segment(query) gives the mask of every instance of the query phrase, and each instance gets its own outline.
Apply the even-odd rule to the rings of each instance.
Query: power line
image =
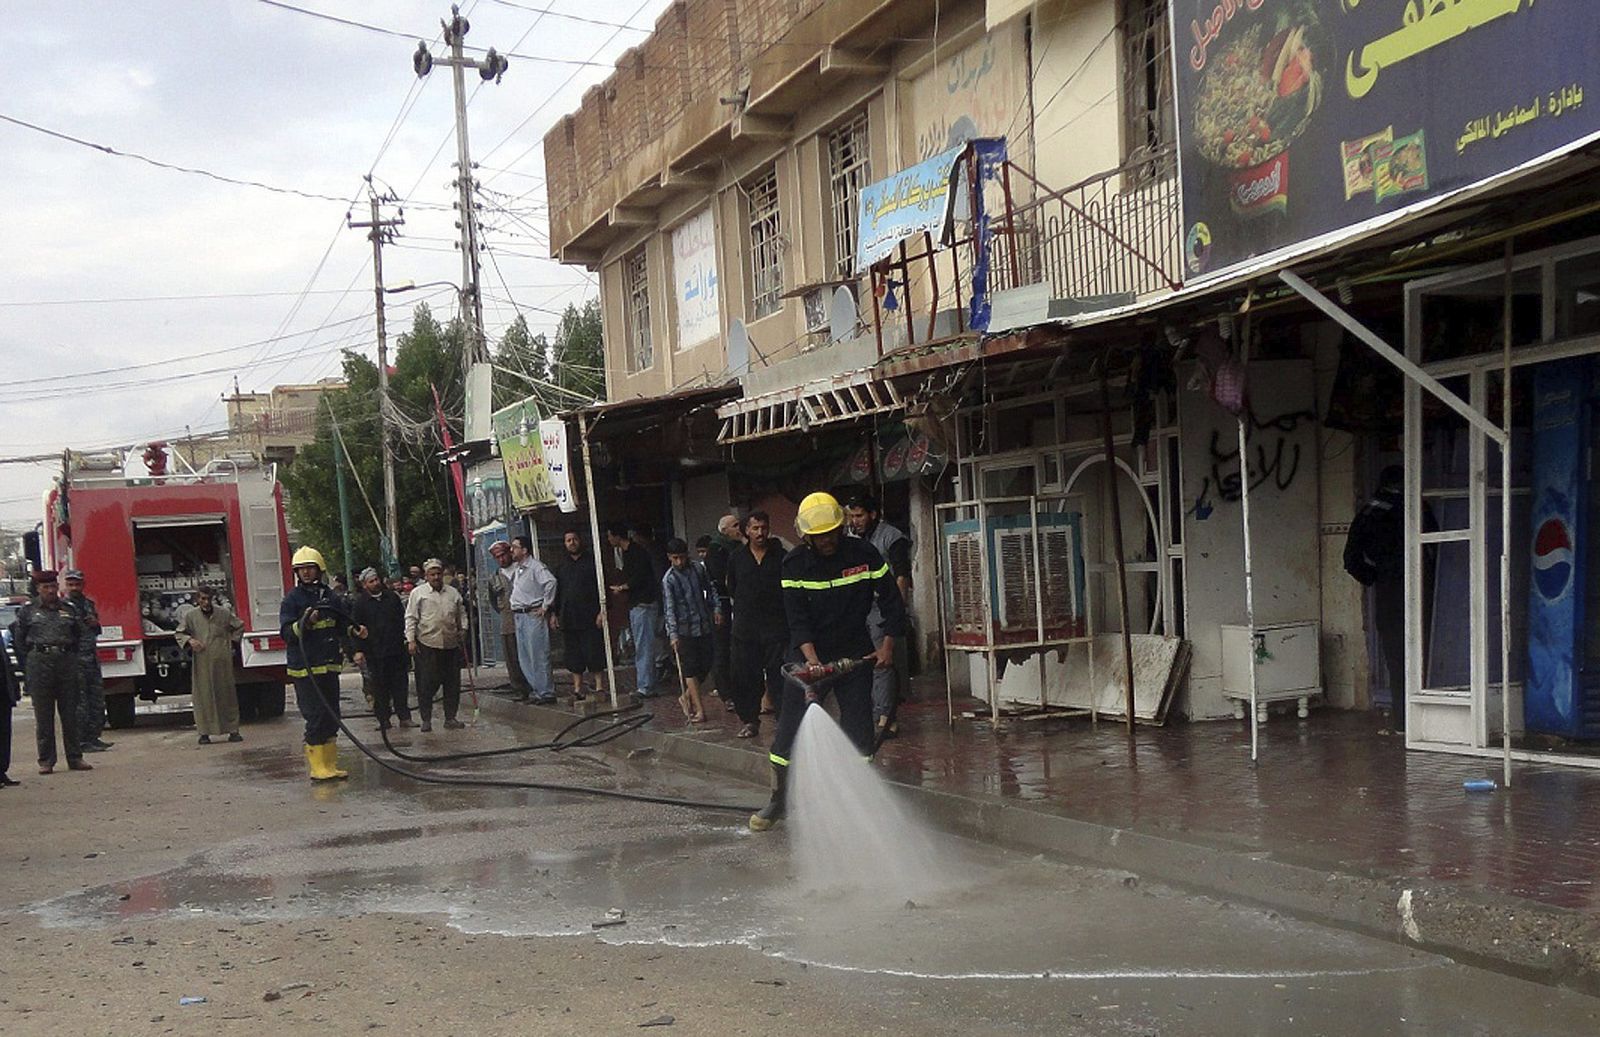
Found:
[[[374,158],[367,175],[346,203],[346,219],[374,172],[377,165],[395,138],[399,128],[414,109],[423,89],[415,82],[410,86],[386,137]],[[341,220],[299,296],[276,329],[275,334],[281,334],[299,313],[346,229],[343,219]],[[356,280],[361,276],[359,271],[323,319],[323,325],[327,324],[344,300],[353,290]],[[214,399],[194,424],[203,424],[215,409],[219,401]],[[443,36],[442,28],[434,37],[435,43]]]
[[[47,136],[65,141],[109,155],[133,159],[161,169],[204,177],[218,182],[255,188],[285,195],[295,196],[311,200],[343,202],[347,200],[335,196],[275,185],[255,180],[233,177],[202,168],[167,162],[138,153],[120,150],[107,145],[100,144],[8,115],[0,113],[0,120]]]
[[[616,21],[562,12],[548,7],[538,7],[509,0],[489,0],[499,6],[534,13],[540,13],[577,23],[649,34],[655,30]],[[759,51],[779,47],[815,50],[836,43],[834,38],[822,39],[788,38],[788,32],[778,37],[754,37],[740,40],[742,46]],[[706,35],[694,33],[686,33],[677,37],[686,40],[722,43],[728,39],[725,34]],[[888,37],[886,42],[905,43],[930,41],[933,37]]]
[[[551,92],[515,127],[498,143],[481,156],[479,161],[486,161],[520,132],[576,78],[580,70],[576,68]],[[590,57],[591,61],[607,48],[623,30],[617,29],[593,51]],[[627,22],[631,22],[648,6],[651,0],[642,0],[638,7],[627,17]],[[533,149],[530,148],[506,165],[515,166]]]
[[[132,388],[144,388],[181,382],[195,378],[236,371],[237,367],[232,364],[194,371],[160,374],[147,378],[136,378],[85,386],[70,386],[69,391],[74,400]],[[0,391],[0,403],[16,403],[32,399],[36,394],[32,392]],[[286,359],[293,360],[314,347],[325,343],[309,343],[295,349]]]
[[[261,4],[348,27],[363,30],[388,37],[411,41],[416,39],[416,35],[389,28],[287,3],[282,0],[258,0]],[[608,68],[613,67],[610,63],[596,60],[592,57],[588,59],[568,58],[545,55],[530,55],[511,50],[504,53],[503,57],[538,63],[568,66]],[[489,49],[464,45],[462,49],[485,53]],[[624,28],[634,28],[620,23],[610,23]],[[663,66],[663,68],[678,69],[679,65]],[[538,8],[528,8],[532,12],[543,13]],[[706,65],[701,67],[709,69],[714,66]]]
[[[0,300],[0,307],[17,307],[116,304],[159,302],[223,300],[345,294],[341,289],[323,289],[310,291],[294,291],[290,290],[251,292],[182,294],[141,296],[19,300]],[[518,290],[565,289],[571,286],[563,282],[546,282],[511,286]],[[394,306],[405,305],[399,301],[389,303]]]
[[[164,366],[170,366],[191,360],[217,356],[249,349],[257,349],[265,345],[313,334],[318,328],[254,341],[249,343],[196,353],[189,353],[180,357],[135,364],[124,364],[117,367],[27,379],[9,379],[0,388],[0,393],[19,387],[46,385],[54,383],[67,382]],[[327,326],[341,326],[368,319],[370,315],[362,314]]]

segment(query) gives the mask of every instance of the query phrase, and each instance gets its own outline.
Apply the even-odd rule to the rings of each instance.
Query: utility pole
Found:
[[[452,5],[450,21],[442,21],[445,42],[450,46],[450,56],[435,58],[421,41],[413,58],[413,67],[419,78],[428,75],[436,64],[452,68],[458,153],[456,186],[458,193],[457,209],[460,215],[458,226],[461,231],[462,281],[460,288],[460,312],[467,325],[467,339],[463,360],[464,371],[469,374],[473,365],[490,361],[483,330],[481,293],[479,289],[479,264],[474,179],[469,145],[465,70],[475,69],[484,81],[499,81],[508,67],[508,60],[490,47],[481,61],[464,55],[464,38],[470,30],[469,22],[460,13],[458,5]]]
[[[398,558],[397,513],[392,432],[386,335],[385,291],[383,279],[382,246],[394,240],[395,229],[404,224],[403,209],[388,219],[382,216],[381,206],[396,201],[392,196],[377,194],[368,175],[370,220],[355,221],[347,216],[347,223],[351,228],[368,230],[373,249],[374,286],[379,390],[380,431],[385,511],[385,543],[381,552],[385,575],[393,575]]]
[[[352,551],[345,467],[348,462],[348,456],[342,436],[335,423],[335,451],[336,483],[341,530],[342,552],[342,566],[346,576],[347,588],[351,586],[353,575]]]

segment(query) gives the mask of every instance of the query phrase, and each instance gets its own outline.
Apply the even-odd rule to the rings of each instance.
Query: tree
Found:
[[[522,314],[507,328],[494,354],[494,363],[500,370],[495,380],[494,405],[497,410],[531,396],[537,400],[544,413],[552,414],[581,405],[584,401],[605,399],[604,357],[599,300],[594,298],[580,305],[569,304],[560,318],[553,339],[543,333],[531,334]]]
[[[379,565],[382,516],[382,462],[376,365],[364,356],[346,351],[343,366],[346,390],[325,395],[313,443],[300,451],[282,478],[289,495],[289,515],[303,542],[320,548],[334,572]],[[411,329],[397,337],[390,382],[399,537],[403,565],[432,556],[451,559],[460,553],[454,490],[437,457],[442,445],[432,392],[436,385],[453,436],[460,441],[465,393],[460,361],[465,328],[457,321],[441,326],[425,305],[416,308]],[[347,469],[353,559],[347,562],[342,556],[335,462],[337,433],[348,453]]]
[[[606,396],[604,369],[604,348],[599,298],[591,298],[580,307],[569,304],[560,319],[551,351],[551,369],[559,386],[595,400],[604,400]]]
[[[493,362],[497,370],[494,380],[493,405],[496,411],[537,393],[537,383],[549,380],[549,344],[544,334],[532,335],[524,318],[520,313],[507,328],[493,354]]]
[[[397,336],[390,382],[399,538],[402,564],[415,564],[428,557],[453,558],[461,554],[454,486],[438,456],[443,447],[432,393],[436,385],[455,442],[462,441],[466,398],[461,363],[466,328],[458,319],[441,326],[425,305],[416,307],[411,329]],[[303,542],[320,548],[334,572],[379,566],[383,512],[377,365],[359,353],[344,353],[344,392],[325,394],[313,444],[299,451],[282,478],[289,495],[289,515]],[[497,409],[533,395],[547,415],[604,397],[603,354],[598,299],[580,306],[568,305],[552,339],[531,333],[521,316],[507,330],[492,353],[496,367],[523,375],[496,374],[492,405]],[[352,562],[343,560],[335,462],[336,430],[349,454],[346,470],[351,526]]]

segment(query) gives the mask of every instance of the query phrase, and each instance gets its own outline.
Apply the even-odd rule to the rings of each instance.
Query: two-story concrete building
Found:
[[[1243,717],[1252,703],[1394,709],[1412,747],[1476,753],[1551,727],[1523,702],[1525,680],[1548,685],[1525,641],[1544,559],[1532,537],[1533,461],[1513,465],[1509,495],[1493,488],[1500,442],[1529,443],[1540,366],[1590,354],[1580,276],[1599,226],[1582,204],[1594,135],[1579,86],[1551,79],[1533,103],[1478,128],[1462,84],[1477,47],[1524,54],[1584,51],[1556,13],[1522,11],[1417,44],[1374,6],[1143,0],[972,1],[682,0],[545,139],[553,255],[600,273],[612,417],[591,413],[601,508],[644,509],[682,533],[702,532],[727,507],[765,506],[783,524],[807,489],[868,487],[916,540],[915,607],[923,656],[994,709],[1124,713],[1130,687],[1139,719]],[[1402,604],[1345,572],[1351,520],[1391,465],[1406,473]],[[932,159],[950,163],[951,219],[862,260],[863,225],[894,206],[862,208],[860,196]],[[1488,143],[1531,124],[1552,135],[1491,154]],[[1499,433],[1502,385],[1513,386],[1513,416]],[[1514,500],[1509,539],[1495,520],[1504,498]],[[1005,150],[951,152],[968,141],[997,141]],[[1378,73],[1388,53],[1414,62]],[[1496,334],[1522,352],[1499,359]]]

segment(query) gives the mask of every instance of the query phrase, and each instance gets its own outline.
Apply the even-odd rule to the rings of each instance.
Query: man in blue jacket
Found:
[[[339,727],[340,693],[339,678],[343,665],[343,648],[345,636],[366,639],[367,628],[353,624],[340,599],[322,580],[327,567],[319,550],[302,546],[291,559],[297,584],[285,597],[280,607],[280,631],[287,645],[287,670],[295,685],[297,706],[305,722],[305,754],[311,779],[317,781],[347,778],[348,772],[338,769],[335,737]]]

